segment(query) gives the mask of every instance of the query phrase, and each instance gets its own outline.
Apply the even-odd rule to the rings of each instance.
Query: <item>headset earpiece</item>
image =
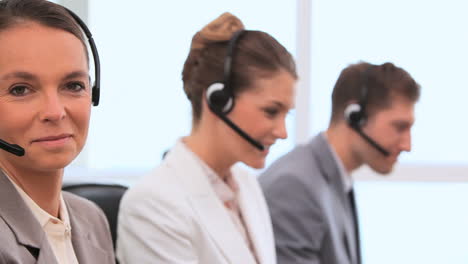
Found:
[[[366,117],[362,110],[363,110],[360,104],[354,103],[347,106],[344,111],[344,116],[349,125],[356,128],[357,127],[361,127],[365,124],[366,120]]]
[[[208,88],[206,92],[206,96],[209,107],[218,112],[225,115],[229,113],[233,109],[234,103],[233,96],[225,89],[225,85],[221,82],[212,83]]]
[[[100,96],[100,91],[99,86],[94,85],[92,88],[92,100],[93,106],[97,106],[99,104]]]

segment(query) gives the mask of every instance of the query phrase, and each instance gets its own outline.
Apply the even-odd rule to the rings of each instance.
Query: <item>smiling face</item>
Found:
[[[368,135],[377,142],[385,149],[390,152],[390,156],[384,156],[361,138],[356,139],[356,144],[354,144],[354,153],[359,156],[362,161],[374,170],[382,174],[386,174],[392,171],[393,167],[402,151],[411,151],[411,129],[414,123],[414,107],[415,103],[407,99],[400,96],[395,96],[390,107],[379,111],[372,115],[362,129]]]
[[[287,138],[287,133],[285,125],[285,119],[287,114],[294,104],[295,80],[291,74],[285,71],[280,71],[267,78],[261,78],[254,80],[252,88],[240,93],[236,98],[236,103],[234,108],[228,117],[243,130],[254,139],[259,142],[265,147],[265,151],[260,151],[224,124],[222,133],[223,137],[222,141],[236,161],[240,161],[254,168],[263,168],[265,164],[265,159],[269,151],[270,146],[274,144],[277,139],[283,139]]]
[[[0,162],[2,167],[16,170],[37,171],[46,171],[62,169],[72,161],[79,153],[83,147],[86,139],[89,125],[91,102],[87,60],[85,50],[81,41],[69,32],[26,21],[0,32],[0,138],[10,143],[19,145],[24,148],[26,153],[24,157],[17,157],[2,150],[0,152]]]

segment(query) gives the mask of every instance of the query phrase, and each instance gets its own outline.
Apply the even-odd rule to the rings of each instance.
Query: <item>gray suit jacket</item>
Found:
[[[0,264],[27,264],[31,263],[44,264],[57,264],[56,259],[45,233],[31,211],[15,188],[5,175],[0,170]],[[72,242],[76,256],[80,264],[102,264],[115,263],[112,242],[107,221],[102,211],[93,203],[84,199],[69,193],[64,192],[63,197],[67,206],[71,223],[72,231]]]
[[[344,184],[329,144],[322,133],[311,140],[308,144],[297,147],[274,163],[260,178],[272,219],[274,232],[278,264],[357,264],[358,260],[355,229],[349,199],[344,190]]]

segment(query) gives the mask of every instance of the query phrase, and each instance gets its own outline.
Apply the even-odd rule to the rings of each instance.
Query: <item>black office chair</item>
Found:
[[[115,249],[116,236],[117,224],[117,219],[120,202],[123,195],[127,189],[127,187],[121,185],[115,184],[87,183],[66,184],[65,183],[61,190],[67,191],[92,201],[98,205],[104,212],[108,220],[112,237],[114,248]]]

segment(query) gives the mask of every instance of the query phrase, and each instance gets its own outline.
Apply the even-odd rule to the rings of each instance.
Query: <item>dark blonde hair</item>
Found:
[[[31,21],[39,23],[45,26],[63,30],[72,34],[79,39],[82,43],[87,56],[88,58],[88,53],[84,36],[80,27],[74,19],[65,8],[60,5],[44,0],[2,0],[0,3],[0,32],[7,29],[26,22]]]
[[[226,56],[228,43],[234,34],[238,31],[244,29],[242,22],[236,17],[229,13],[225,13],[206,26],[193,37],[191,49],[188,57],[185,62],[182,74],[182,78],[184,85],[184,90],[192,105],[193,124],[197,124],[201,116],[202,97],[207,88],[213,83],[223,81],[224,72],[224,63]],[[297,75],[294,60],[290,53],[275,39],[265,32],[248,30],[244,32],[242,36],[236,44],[235,49],[233,63],[231,69],[231,86],[235,96],[244,91],[250,88],[255,79],[269,77],[282,70],[288,71],[295,79]]]

